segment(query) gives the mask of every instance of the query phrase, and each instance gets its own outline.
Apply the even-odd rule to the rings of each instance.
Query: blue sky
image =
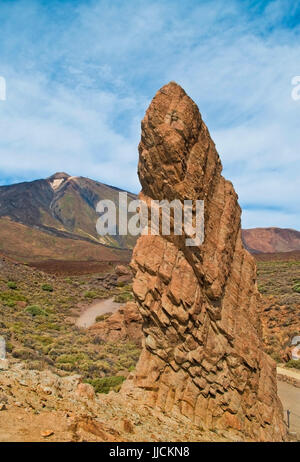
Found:
[[[275,226],[300,229],[299,143],[300,102],[291,98],[291,78],[300,74],[300,2],[292,0],[254,1],[217,0],[213,1],[180,0],[142,1],[135,0],[93,1],[46,1],[38,0],[8,1],[0,0],[0,76],[6,77],[7,99],[0,102],[0,185],[46,177],[57,171],[65,171],[72,175],[82,175],[136,192],[140,189],[136,172],[138,155],[137,150],[140,134],[140,121],[151,99],[160,87],[171,80],[177,81],[196,102],[215,142],[223,164],[225,177],[232,181],[238,193],[243,210],[242,223],[244,227]]]

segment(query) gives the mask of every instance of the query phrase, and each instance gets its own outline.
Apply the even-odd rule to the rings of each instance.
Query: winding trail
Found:
[[[97,317],[104,314],[108,313],[112,313],[116,312],[119,308],[121,304],[113,301],[113,298],[109,298],[98,302],[93,303],[83,311],[76,321],[76,326],[83,328],[88,328],[94,324]]]

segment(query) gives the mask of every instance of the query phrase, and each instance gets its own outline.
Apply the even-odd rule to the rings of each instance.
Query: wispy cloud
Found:
[[[0,74],[7,79],[7,100],[0,103],[0,183],[46,176],[58,170],[64,170],[74,175],[83,175],[135,191],[140,190],[136,173],[138,139],[140,135],[139,123],[150,100],[159,87],[171,80],[177,80],[197,103],[215,141],[223,162],[225,176],[234,182],[243,208],[243,227],[271,225],[300,228],[299,181],[299,129],[300,103],[291,99],[291,78],[299,73],[300,50],[299,3],[291,0],[257,1],[159,1],[66,1],[25,0],[13,2],[2,1],[0,7],[2,22],[0,37]]]

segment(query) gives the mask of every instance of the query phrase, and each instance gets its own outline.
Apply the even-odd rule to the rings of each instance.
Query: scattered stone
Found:
[[[95,392],[93,386],[89,384],[85,383],[79,383],[76,390],[76,394],[78,397],[85,398],[92,400],[96,399],[95,398]]]
[[[0,370],[7,370],[9,366],[8,360],[6,359],[0,359]]]
[[[140,314],[136,303],[131,301],[119,308],[116,312],[106,319],[93,325],[89,328],[90,332],[96,335],[100,340],[108,342],[128,341],[132,341],[140,345],[143,336],[141,327],[142,325],[142,318]]]
[[[131,275],[132,275],[131,269],[128,267],[124,265],[117,265],[115,268],[115,272],[118,276]]]
[[[127,433],[134,433],[134,428],[132,424],[129,420],[125,419],[123,421],[123,430]]]
[[[45,430],[41,432],[41,435],[43,438],[47,438],[53,435],[54,435],[54,431],[50,430]]]

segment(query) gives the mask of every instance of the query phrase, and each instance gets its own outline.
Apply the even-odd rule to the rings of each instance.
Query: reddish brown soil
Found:
[[[88,242],[80,239],[71,239],[64,237],[59,237],[45,232],[35,228],[11,221],[5,218],[0,218],[0,253],[4,254],[12,259],[23,263],[31,261],[37,262],[44,261],[55,260],[59,258],[66,261],[105,261],[103,262],[118,261],[130,258],[131,251],[110,247],[104,244]]]
[[[128,263],[130,260],[130,255],[128,252],[128,256],[124,254],[124,259],[121,261],[79,261],[57,260],[35,261],[27,264],[39,270],[43,271],[47,273],[59,275],[78,275],[98,273],[107,272],[112,270],[116,265],[121,264]]]
[[[287,252],[269,253],[265,253],[253,254],[254,258],[258,261],[300,261],[300,250],[296,251]]]

